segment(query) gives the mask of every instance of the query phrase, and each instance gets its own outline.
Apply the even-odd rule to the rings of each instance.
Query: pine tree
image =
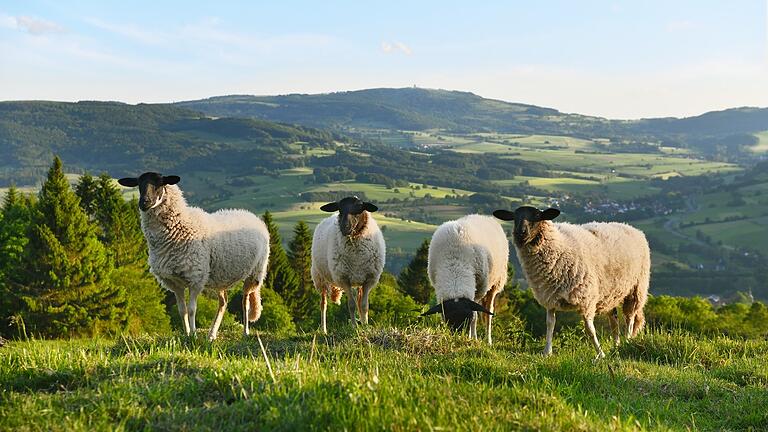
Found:
[[[99,230],[99,238],[107,247],[116,267],[141,262],[146,258],[146,245],[140,226],[140,221],[137,201],[133,200],[126,202],[120,190],[109,175],[104,173],[95,179],[87,174],[81,176],[76,188],[76,193],[80,200],[80,207],[97,223]]]
[[[424,304],[428,303],[433,293],[433,290],[427,274],[428,258],[429,240],[425,239],[420,246],[414,257],[405,269],[403,269],[397,279],[400,289],[418,302]]]
[[[22,299],[26,307],[26,324],[36,333],[46,336],[64,336],[115,332],[124,327],[127,318],[125,312],[126,301],[124,290],[110,284],[108,278],[112,266],[105,248],[96,235],[96,229],[80,206],[78,197],[72,192],[63,172],[61,160],[56,157],[39,194],[39,200],[33,215],[26,266],[29,271],[26,276],[26,285]]]
[[[280,297],[284,299],[292,312],[298,309],[295,301],[298,297],[299,287],[299,281],[296,274],[290,264],[281,240],[277,225],[275,224],[269,211],[266,211],[262,217],[268,229],[270,237],[270,254],[267,275],[264,285],[277,293]],[[296,314],[293,319],[297,319]]]
[[[31,220],[31,210],[34,205],[32,198],[23,195],[12,185],[5,196],[0,211],[0,335],[11,337],[17,333],[11,326],[11,317],[19,312],[20,306],[19,287],[22,280],[25,252],[28,241],[28,236]]]
[[[296,274],[298,281],[298,290],[293,301],[295,308],[293,312],[298,321],[302,321],[312,316],[315,309],[315,304],[313,282],[311,276],[311,259],[312,235],[307,224],[303,221],[299,221],[294,228],[294,236],[289,245],[288,256],[290,264]]]
[[[94,178],[90,174],[86,173],[80,177],[74,191],[80,200],[80,205],[87,215],[94,215],[96,211],[97,202],[97,184]]]

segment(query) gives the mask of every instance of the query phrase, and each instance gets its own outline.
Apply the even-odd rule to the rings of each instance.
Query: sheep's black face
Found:
[[[117,181],[120,184],[127,187],[134,187],[138,186],[140,192],[139,205],[140,211],[147,211],[156,207],[162,203],[165,195],[165,185],[172,185],[178,183],[181,179],[177,176],[162,176],[161,174],[153,172],[147,172],[136,178],[123,178]]]
[[[540,222],[554,219],[560,214],[559,210],[552,208],[542,211],[530,206],[521,206],[513,212],[505,210],[497,210],[493,212],[494,216],[502,220],[509,221],[514,220],[514,228],[513,235],[515,243],[519,246],[525,245],[535,238],[538,231],[538,226]]]
[[[461,331],[466,327],[472,317],[473,312],[483,312],[492,315],[494,314],[481,305],[471,300],[464,298],[447,300],[434,306],[421,315],[425,316],[441,312],[444,320],[453,331]]]
[[[341,201],[325,204],[320,209],[327,212],[339,211],[339,227],[342,235],[347,236],[354,235],[362,230],[366,225],[368,215],[364,212],[374,212],[378,210],[376,206],[367,202],[363,202],[357,196],[343,198]]]

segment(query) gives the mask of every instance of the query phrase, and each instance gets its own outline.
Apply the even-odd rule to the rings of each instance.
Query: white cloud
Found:
[[[16,16],[0,15],[0,25],[1,27],[24,31],[30,34],[38,36],[43,34],[60,33],[64,32],[66,30],[60,25],[51,21],[39,18],[27,16]]]
[[[412,49],[407,45],[401,42],[397,41],[392,42],[386,41],[382,41],[381,45],[381,49],[383,53],[390,54],[401,53],[409,56],[413,54]]]

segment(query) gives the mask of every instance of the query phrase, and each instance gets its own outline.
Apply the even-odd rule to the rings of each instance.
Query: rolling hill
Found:
[[[203,112],[212,116],[248,117],[325,128],[351,129],[424,130],[439,129],[454,132],[503,132],[507,133],[564,135],[587,138],[619,138],[632,140],[665,142],[671,145],[694,148],[708,154],[728,155],[741,154],[741,148],[756,145],[758,141],[754,134],[768,130],[768,108],[756,108],[744,107],[706,113],[696,117],[625,120],[612,120],[598,117],[564,113],[554,109],[484,98],[468,92],[414,88],[380,88],[355,91],[321,94],[296,94],[277,96],[252,96],[242,95],[220,96],[202,100],[180,102],[175,105]]]

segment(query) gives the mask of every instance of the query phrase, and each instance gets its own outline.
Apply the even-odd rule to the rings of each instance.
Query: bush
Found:
[[[125,331],[133,336],[144,333],[165,334],[171,332],[171,320],[163,304],[165,293],[152,276],[142,269],[131,266],[126,266],[114,270],[110,277],[112,283],[116,286],[124,289],[127,299],[127,323]],[[178,312],[174,315],[178,318]]]
[[[262,304],[263,307],[261,316],[259,320],[251,324],[253,328],[260,330],[266,330],[281,335],[292,335],[296,334],[296,327],[293,321],[290,311],[281,297],[273,290],[262,286],[261,292]]]

